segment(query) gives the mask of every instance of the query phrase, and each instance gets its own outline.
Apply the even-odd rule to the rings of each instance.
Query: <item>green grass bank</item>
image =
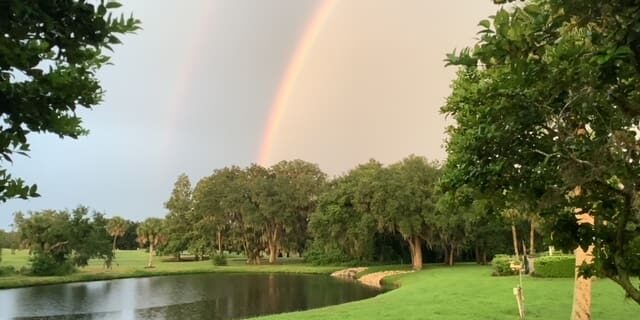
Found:
[[[256,265],[246,265],[244,259],[237,257],[228,259],[228,266],[214,266],[210,260],[200,261],[188,261],[178,262],[168,261],[167,257],[154,257],[154,268],[146,269],[148,254],[143,251],[118,251],[111,269],[105,269],[101,260],[91,260],[88,266],[80,269],[74,274],[63,276],[50,276],[40,277],[36,276],[16,275],[0,277],[0,289],[84,281],[93,281],[126,278],[215,272],[292,273],[327,274],[340,269],[340,267],[328,266],[315,266],[303,263],[300,259],[286,259],[283,264],[271,265],[266,264]],[[9,249],[3,249],[1,266],[13,266],[17,269],[29,265],[28,254],[26,250],[21,250],[12,255]]]
[[[260,320],[299,319],[337,319],[341,320],[378,319],[402,319],[479,320],[483,319],[508,320],[517,319],[516,303],[511,291],[518,281],[517,276],[491,277],[491,267],[471,265],[462,265],[452,268],[431,265],[427,265],[424,271],[389,277],[386,281],[398,284],[399,288],[371,299],[306,311],[261,317]],[[0,277],[0,288],[7,288],[70,282],[167,275],[215,272],[251,272],[266,273],[277,272],[326,274],[341,268],[307,265],[296,259],[285,260],[281,265],[245,265],[243,258],[230,258],[228,266],[215,267],[208,261],[171,262],[156,256],[154,269],[145,269],[147,254],[142,251],[119,251],[113,269],[105,270],[100,261],[91,261],[89,266],[72,275],[59,277],[38,277],[19,275]],[[527,319],[568,319],[571,311],[573,279],[524,277],[524,283],[527,313]],[[593,289],[593,319],[603,320],[635,319],[640,312],[640,306],[624,297],[623,291],[610,280],[602,279],[595,281]],[[5,249],[1,265],[11,265],[17,268],[28,265],[27,251],[19,251],[14,255]],[[358,275],[387,270],[408,269],[408,266],[375,266]]]
[[[513,320],[517,319],[517,306],[511,289],[518,284],[518,276],[500,277],[491,277],[492,268],[473,265],[462,265],[452,268],[427,265],[424,271],[395,276],[388,278],[401,286],[397,289],[370,299],[308,311],[261,317],[260,320],[279,320],[292,319],[301,320],[314,319],[332,320],[386,319],[427,320],[431,319],[442,320]],[[546,320],[569,319],[572,305],[573,279],[555,279],[524,277],[524,285],[528,320],[535,319]],[[622,290],[610,280],[601,279],[594,282],[593,290],[593,319],[604,320],[636,319],[640,311],[640,307],[634,302],[625,298]]]

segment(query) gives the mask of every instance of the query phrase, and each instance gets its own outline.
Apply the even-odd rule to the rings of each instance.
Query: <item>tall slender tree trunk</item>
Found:
[[[488,261],[487,260],[487,256],[486,247],[483,247],[482,252],[482,265],[487,265]]]
[[[594,246],[590,245],[586,252],[579,246],[574,252],[576,261],[575,262],[575,273],[574,292],[572,308],[571,320],[591,320],[591,300],[592,278],[585,278],[579,275],[579,267],[584,263],[589,264],[593,264],[593,252]],[[588,214],[576,215],[578,219],[578,225],[585,224],[589,224],[594,225],[594,217]]]
[[[223,255],[222,244],[222,235],[221,231],[218,231],[217,233],[218,251],[218,255],[222,256]]]
[[[456,250],[455,246],[453,243],[450,245],[451,247],[449,251],[448,264],[449,266],[453,266],[455,261],[454,256],[455,258]]]
[[[112,251],[115,257],[116,246],[116,242],[117,236],[114,236],[113,242]]]
[[[279,248],[279,234],[278,229],[277,227],[269,238],[268,244],[269,248],[269,263],[274,265],[277,261],[277,257]]]
[[[417,236],[411,236],[408,240],[411,252],[412,266],[414,270],[422,270],[423,266],[422,243],[421,238]]]
[[[154,251],[154,247],[153,242],[150,242],[149,251],[148,261],[147,268],[151,268],[153,267],[152,263]]]
[[[584,277],[578,275],[578,267],[584,262],[591,263],[593,258],[592,257],[593,245],[590,245],[587,252],[585,252],[579,247],[575,250],[576,264],[574,291],[571,320],[591,320],[591,295],[592,279],[590,278],[585,279]]]
[[[536,227],[534,220],[533,222],[533,218],[530,223],[530,243],[529,254],[531,255],[535,255],[535,225]]]
[[[446,243],[443,247],[443,264],[448,264],[449,252],[449,248],[447,244]]]
[[[511,228],[512,230],[512,235],[514,250],[517,261],[518,260],[520,259],[519,256],[519,252],[517,238],[517,233],[515,224],[512,224]]]
[[[475,248],[475,259],[477,264],[482,264],[481,261],[480,253],[480,249],[479,245],[476,245]]]
[[[269,263],[271,264],[275,264],[277,261],[278,247],[277,243],[274,242],[269,244]]]
[[[250,258],[250,253],[248,245],[248,241],[245,235],[244,240],[244,247],[245,255],[247,258],[247,263],[251,263]]]
[[[251,249],[249,259],[251,264],[255,264],[257,265],[261,264],[260,254],[260,250],[256,249],[252,250]]]
[[[258,249],[252,248],[248,245],[250,244],[249,239],[248,239],[245,234],[244,239],[244,245],[245,253],[247,257],[247,264],[260,264],[260,250]]]

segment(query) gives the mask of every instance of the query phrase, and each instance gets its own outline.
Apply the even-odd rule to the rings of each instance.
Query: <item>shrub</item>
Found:
[[[491,263],[494,270],[492,275],[497,276],[503,276],[514,275],[518,273],[511,269],[511,263],[515,261],[515,259],[513,256],[502,254],[498,254],[494,256],[494,257]]]
[[[0,266],[0,277],[14,275],[16,272],[15,268],[12,266]]]
[[[22,266],[18,271],[17,269],[17,273],[21,275],[28,275],[32,274],[31,269],[27,266]]]
[[[223,266],[227,265],[227,260],[225,256],[223,255],[214,255],[211,260],[212,260],[212,263],[216,266]]]
[[[575,273],[575,257],[568,255],[561,256],[546,256],[537,258],[534,263],[534,275],[539,277],[558,278],[570,278],[574,277]]]
[[[54,276],[67,275],[72,273],[75,271],[73,266],[70,261],[66,260],[60,261],[57,260],[51,256],[43,254],[37,254],[31,257],[31,274],[39,276]]]
[[[315,265],[329,265],[358,264],[355,260],[344,253],[339,249],[335,248],[321,248],[317,246],[313,246],[305,252],[304,260],[311,263]]]

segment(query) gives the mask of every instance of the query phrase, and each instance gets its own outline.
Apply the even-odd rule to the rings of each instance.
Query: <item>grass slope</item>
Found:
[[[511,289],[518,283],[518,277],[490,277],[491,268],[472,265],[463,265],[452,268],[427,266],[424,271],[391,277],[390,281],[398,282],[400,288],[370,299],[340,305],[300,312],[264,317],[259,320],[304,319],[337,319],[341,320],[358,319],[405,319],[478,320],[482,319],[509,320],[517,319],[517,306]],[[525,277],[524,283],[527,312],[527,319],[569,319],[571,310],[573,287],[573,279],[546,279]],[[596,280],[593,289],[593,318],[602,320],[635,319],[640,311],[640,307],[631,300],[625,300],[622,289],[609,280]]]
[[[211,261],[198,261],[176,262],[163,261],[164,257],[154,257],[154,268],[146,269],[148,254],[143,251],[133,251],[118,251],[112,269],[105,269],[101,260],[91,260],[88,266],[71,275],[65,276],[40,277],[19,275],[0,277],[0,289],[48,284],[85,281],[115,279],[120,278],[138,277],[215,272],[242,272],[265,273],[298,273],[325,274],[340,269],[340,267],[314,266],[302,263],[299,259],[287,259],[284,264],[272,265],[265,264],[259,265],[246,265],[243,258],[230,258],[228,266],[213,266]],[[11,265],[18,269],[29,264],[27,251],[21,250],[12,255],[8,249],[3,249],[1,266]]]
[[[260,320],[295,319],[337,319],[341,320],[358,319],[403,319],[478,320],[483,319],[508,320],[517,319],[516,303],[511,291],[518,281],[518,277],[490,277],[491,268],[472,265],[463,265],[452,268],[428,265],[424,271],[390,277],[388,281],[398,283],[401,287],[371,299],[313,310],[264,317]],[[80,281],[176,274],[215,272],[278,272],[301,273],[329,273],[340,268],[311,266],[294,259],[280,265],[247,266],[241,258],[229,259],[230,266],[214,267],[210,261],[176,262],[162,261],[162,257],[155,257],[156,268],[145,269],[147,254],[142,251],[119,251],[112,270],[105,270],[100,261],[91,261],[89,266],[70,276],[58,277],[36,277],[20,276],[0,277],[0,288]],[[549,279],[525,277],[524,282],[527,311],[527,319],[568,319],[570,314],[574,279]],[[595,281],[593,289],[593,318],[602,320],[635,319],[640,311],[640,306],[624,298],[623,291],[611,281],[602,279]],[[22,250],[13,255],[5,249],[1,265],[12,265],[19,268],[28,264],[28,254]],[[408,266],[375,266],[359,275],[393,269],[406,269]]]

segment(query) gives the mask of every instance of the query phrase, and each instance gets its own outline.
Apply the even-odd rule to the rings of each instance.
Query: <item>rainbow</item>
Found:
[[[258,158],[257,163],[263,166],[267,166],[275,134],[285,111],[285,107],[294,87],[297,78],[303,67],[308,54],[319,34],[328,17],[335,6],[336,0],[322,0],[315,9],[311,18],[305,27],[303,32],[284,72],[273,101],[272,101],[268,118],[265,128]]]

